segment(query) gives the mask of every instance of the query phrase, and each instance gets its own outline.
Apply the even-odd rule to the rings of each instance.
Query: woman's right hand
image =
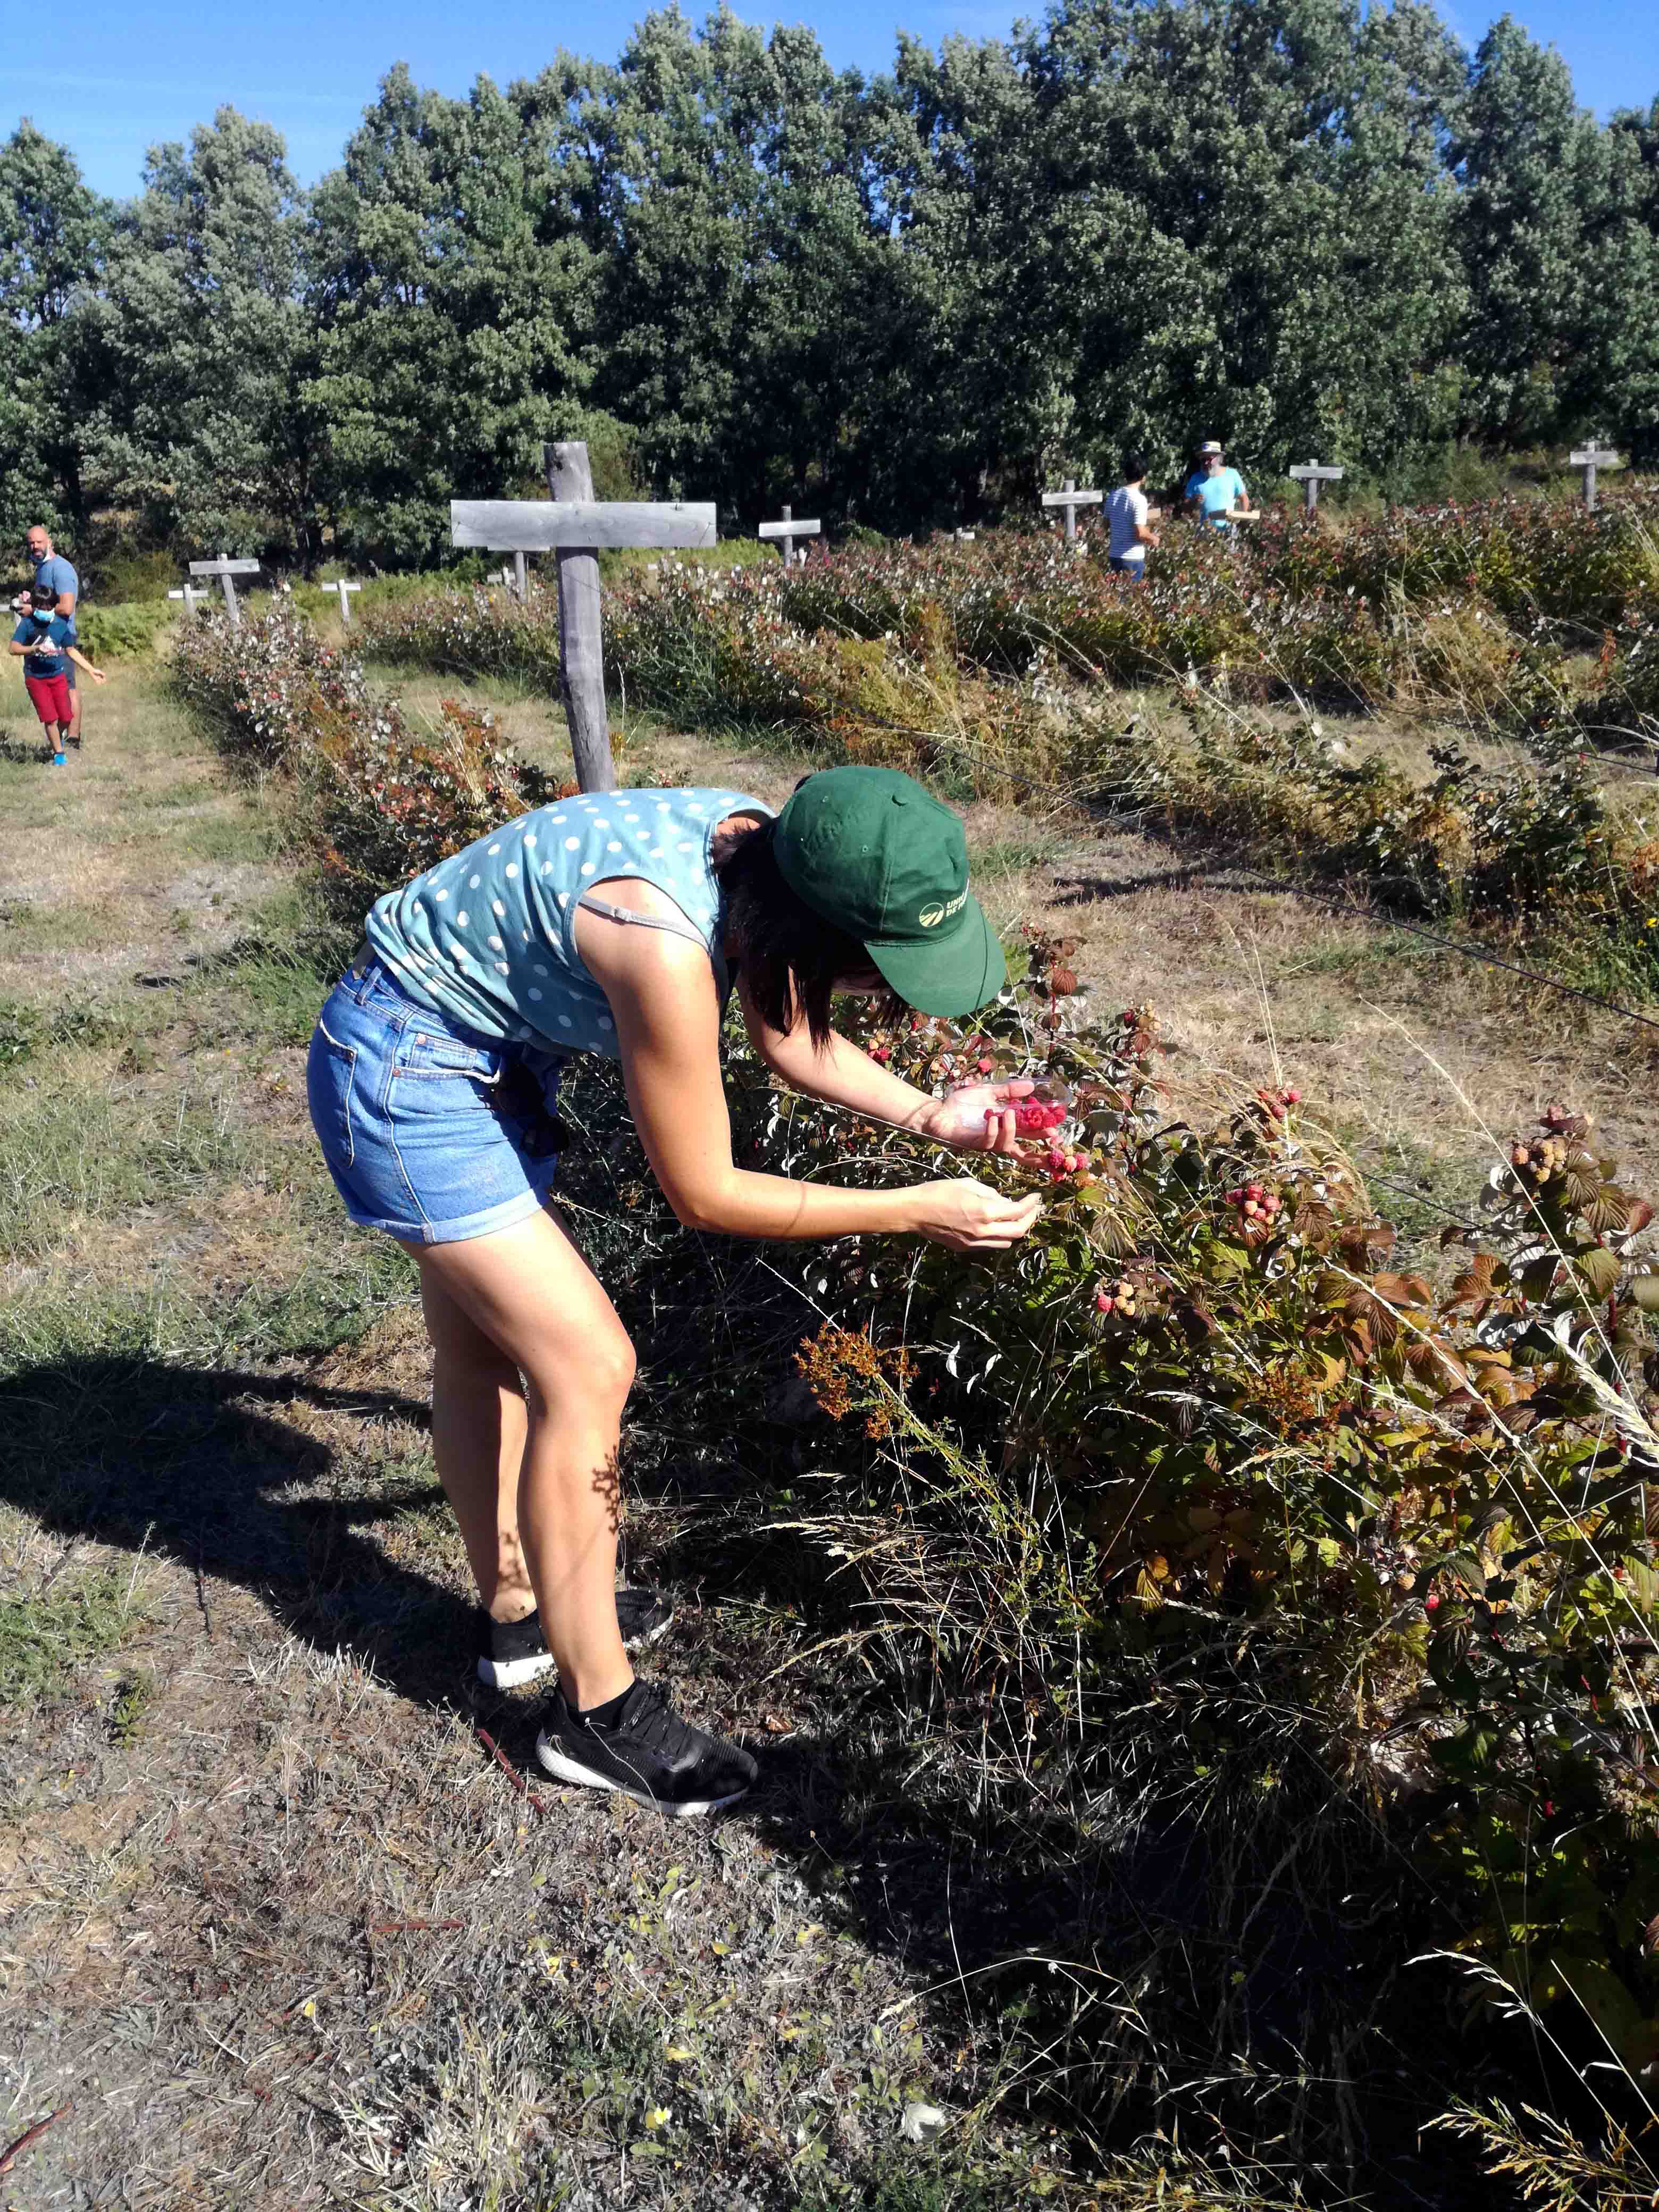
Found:
[[[929,1182],[915,1188],[911,1194],[916,1208],[914,1229],[930,1240],[962,1251],[986,1252],[1006,1249],[1027,1234],[1042,1212],[1041,1199],[1036,1193],[1021,1200],[1011,1200],[988,1186],[967,1178]]]

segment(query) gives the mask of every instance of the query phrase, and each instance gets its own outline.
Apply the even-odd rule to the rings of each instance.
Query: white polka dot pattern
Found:
[[[645,878],[669,895],[695,927],[712,941],[717,934],[720,895],[707,859],[712,825],[740,811],[764,818],[769,810],[735,790],[695,789],[577,798],[507,824],[378,902],[368,920],[370,944],[416,1004],[484,1037],[516,1044],[556,1043],[561,1051],[591,1049],[614,1057],[617,1050],[615,1021],[575,948],[577,902],[591,884],[602,898],[608,878]]]

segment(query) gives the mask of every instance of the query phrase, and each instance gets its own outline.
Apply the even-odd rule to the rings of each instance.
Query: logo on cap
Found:
[[[930,929],[937,927],[950,915],[960,911],[966,902],[967,895],[965,891],[945,902],[931,904],[920,910],[917,921],[921,927]]]

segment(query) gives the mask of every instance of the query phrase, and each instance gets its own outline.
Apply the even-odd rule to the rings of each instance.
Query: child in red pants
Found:
[[[35,586],[31,595],[31,611],[20,617],[9,649],[12,656],[22,659],[25,686],[53,746],[52,764],[66,764],[64,744],[72,718],[67,671],[70,661],[101,684],[106,676],[80,653],[74,641],[73,621],[52,613],[53,598],[49,587]]]

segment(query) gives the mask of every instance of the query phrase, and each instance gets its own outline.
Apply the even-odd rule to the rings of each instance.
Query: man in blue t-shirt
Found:
[[[78,576],[71,562],[54,552],[51,534],[44,526],[37,524],[27,531],[26,545],[36,586],[49,586],[54,592],[53,609],[56,614],[72,622],[78,598]],[[81,744],[81,704],[76,681],[74,663],[67,665],[66,675],[71,714],[68,742],[77,747]]]
[[[1216,441],[1205,441],[1198,449],[1198,465],[1183,488],[1183,498],[1191,514],[1224,533],[1231,530],[1232,512],[1248,507],[1248,492],[1240,472],[1226,465],[1223,447]]]

